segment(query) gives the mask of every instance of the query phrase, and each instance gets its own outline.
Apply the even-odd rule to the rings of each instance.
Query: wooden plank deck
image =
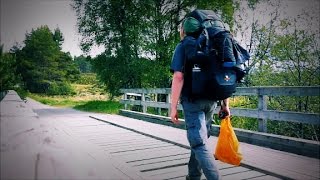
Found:
[[[86,113],[68,109],[47,107],[30,99],[27,103],[9,100],[1,102],[1,179],[97,179],[185,179],[189,154],[188,144],[184,130],[174,128],[116,115],[109,115],[94,113]],[[314,159],[242,143],[240,147],[244,157],[244,165],[238,167],[215,161],[224,179],[319,179],[319,159]],[[216,137],[211,137],[209,143],[213,153]],[[12,113],[12,109],[19,107],[26,110],[18,110],[22,113]],[[17,132],[23,132],[23,136],[16,136]],[[24,152],[27,148],[30,152]],[[30,129],[33,134],[28,133]],[[22,146],[18,144],[24,142]]]
[[[137,171],[145,179],[184,179],[187,174],[187,165],[189,157],[189,149],[184,148],[168,142],[165,140],[163,141],[147,136],[143,133],[134,132],[130,130],[119,127],[115,127],[113,124],[109,124],[110,121],[105,120],[106,124],[100,124],[104,121],[96,121],[97,125],[92,125],[92,121],[96,119],[81,120],[82,126],[75,126],[75,124],[79,124],[78,120],[61,119],[59,125],[60,128],[65,130],[69,134],[74,137],[78,137],[93,144],[90,146],[99,146],[104,151],[109,154],[120,163],[124,164],[133,170]],[[216,160],[217,165],[221,172],[223,179],[247,179],[265,176],[266,177],[270,175],[245,167],[238,167],[230,165],[217,161]],[[133,127],[131,123],[127,128],[132,129]],[[274,176],[271,176],[275,179],[278,179]],[[84,123],[88,123],[87,127]],[[135,124],[139,126],[139,123]]]
[[[240,149],[244,158],[242,162],[243,163],[243,167],[260,172],[267,175],[262,175],[258,173],[248,171],[247,173],[242,173],[246,176],[245,174],[251,174],[247,176],[251,176],[253,174],[257,174],[256,178],[259,178],[263,176],[270,178],[274,174],[273,178],[302,179],[320,179],[320,159],[312,158],[294,154],[262,147],[257,146],[245,143],[240,143]],[[138,131],[178,143],[183,145],[188,146],[188,144],[184,130],[174,128],[163,125],[149,123],[144,121],[137,121],[137,120],[120,116],[96,114],[92,117],[113,123],[116,123],[121,126],[125,126]],[[215,146],[218,137],[211,137],[209,141],[213,153]],[[221,163],[218,165],[225,164],[226,163]],[[269,173],[271,176],[268,176]]]

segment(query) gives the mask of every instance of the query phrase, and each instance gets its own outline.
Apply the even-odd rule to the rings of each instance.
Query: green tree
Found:
[[[60,52],[59,61],[59,69],[62,69],[64,73],[63,74],[64,80],[62,81],[67,81],[74,82],[78,80],[80,76],[80,72],[78,68],[76,63],[75,62],[72,58],[69,52]]]
[[[13,88],[17,83],[18,77],[15,72],[16,72],[16,59],[14,55],[15,54],[8,53],[4,53],[3,50],[3,45],[1,45],[0,48],[0,91],[8,90]]]
[[[237,3],[236,3],[232,0],[222,0],[208,1],[198,0],[196,1],[190,1],[192,2],[191,6],[196,6],[196,8],[201,9],[210,9],[214,11],[221,16],[222,20],[227,24],[229,25],[231,30],[233,29],[234,25],[234,14],[236,9]]]
[[[62,81],[63,72],[58,68],[59,48],[53,38],[52,34],[50,30],[47,26],[43,26],[35,30],[32,30],[30,34],[26,34],[25,45],[22,50],[21,57],[20,67],[22,76],[28,90],[32,92],[40,93],[44,93],[48,91],[50,85],[50,81]]]
[[[62,45],[64,41],[64,38],[62,33],[60,29],[58,28],[57,28],[53,31],[55,32],[51,35],[53,35],[53,40],[57,43],[55,44],[59,47],[60,51],[62,49]]]
[[[243,6],[236,13],[238,22],[236,24],[237,32],[246,42],[247,46],[253,58],[247,64],[250,70],[251,70],[246,82],[246,86],[308,86],[319,85],[319,56],[319,29],[314,27],[319,27],[319,9],[310,9],[296,16],[286,17],[285,14],[289,10],[285,8],[284,4],[290,1],[248,1],[247,7]],[[291,111],[319,113],[319,97],[268,97],[268,109],[272,109],[284,111]],[[268,132],[278,134],[302,138],[306,138],[315,140],[319,140],[319,126],[305,125],[297,123],[288,123],[284,122],[270,121],[268,124]],[[264,19],[260,19],[255,14],[264,14]],[[253,97],[252,102],[257,101]],[[252,16],[247,15],[252,12]]]
[[[280,5],[279,1],[269,0],[249,0],[245,1],[236,1],[235,23],[234,30],[236,36],[244,46],[249,52],[251,56],[250,60],[245,63],[247,71],[249,72],[249,76],[246,76],[244,86],[252,86],[256,85],[250,80],[252,80],[250,76],[255,73],[264,73],[264,67],[268,69],[270,57],[270,49],[274,42],[275,38],[274,34],[278,25],[277,23],[279,20],[279,11],[281,11]]]
[[[63,36],[59,29],[56,29],[53,34],[47,26],[42,26],[34,30],[27,34],[24,42],[25,46],[20,49],[16,48],[13,50],[17,58],[17,74],[21,74],[22,79],[27,90],[31,92],[37,93],[58,94],[67,94],[72,92],[71,86],[69,84],[69,80],[76,80],[76,77],[79,73],[69,53],[65,53],[61,51],[61,45],[63,42]]]
[[[289,86],[311,86],[320,85],[320,61],[319,36],[320,38],[319,29],[313,29],[309,21],[303,28],[299,28],[298,23],[303,23],[294,18],[281,21],[281,30],[276,36],[276,40],[273,47],[271,49],[271,53],[274,62],[281,71],[277,74],[278,80],[282,85]],[[277,97],[272,99],[272,105],[277,106],[281,109],[283,109],[300,112],[306,112],[319,113],[320,105],[320,97]],[[291,129],[290,134],[291,132],[293,136],[302,138],[306,137],[308,138],[313,137],[314,140],[318,140],[320,136],[319,126],[296,124],[292,124],[286,129]],[[312,19],[306,14],[307,19]],[[300,19],[304,16],[301,14]]]
[[[186,13],[195,8],[214,8],[220,11],[221,14],[228,14],[224,17],[232,17],[233,11],[232,0],[218,2],[220,3],[185,0],[170,1],[146,0],[133,1],[115,0],[104,1],[100,0],[74,0],[73,7],[77,14],[78,18],[78,30],[83,36],[82,45],[82,49],[87,51],[95,44],[104,46],[106,50],[105,53],[92,62],[99,77],[105,77],[101,81],[108,84],[108,91],[117,94],[120,88],[129,88],[150,87],[170,87],[170,77],[169,66],[174,48],[179,41],[179,35],[177,28]],[[102,61],[111,66],[101,65]],[[148,69],[143,69],[151,64]]]
[[[91,58],[90,56],[86,57],[82,55],[81,55],[77,57],[74,57],[74,61],[76,64],[78,68],[81,73],[91,73],[92,71]]]
[[[298,80],[290,79],[295,77],[302,83],[302,71],[307,72],[311,75],[317,72],[316,70],[319,65],[315,64],[319,58],[319,41],[315,40],[319,38],[319,30],[316,32],[319,26],[319,9],[309,9],[304,12],[301,10],[302,14],[298,14],[294,17],[285,16],[288,11],[286,4],[291,2],[289,1],[267,0],[249,0],[247,1],[238,1],[237,10],[235,14],[235,29],[237,36],[241,39],[248,49],[252,58],[246,64],[248,68],[251,72],[246,82],[246,86],[263,85],[303,85],[300,83],[293,83]],[[285,77],[273,76],[274,73],[278,74],[279,69],[288,73]],[[304,85],[313,85],[318,84],[313,81],[313,83],[304,83]],[[286,73],[279,73],[283,75]]]
[[[320,32],[316,29],[312,30],[310,26],[303,29],[298,29],[297,24],[297,19],[293,19],[291,20],[286,20],[282,21],[281,25],[281,29],[280,33],[275,36],[276,40],[272,49],[271,50],[271,54],[275,63],[278,63],[278,67],[282,69],[289,74],[285,75],[289,77],[281,77],[281,81],[285,82],[286,85],[297,86],[303,86],[320,85],[320,78],[319,74],[320,64],[320,42],[319,40],[320,36]],[[318,17],[318,22],[320,20]]]

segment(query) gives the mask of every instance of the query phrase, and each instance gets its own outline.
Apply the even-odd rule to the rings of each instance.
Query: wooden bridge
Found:
[[[134,90],[122,90],[124,94],[123,102],[127,109],[121,111],[122,116],[105,114],[80,112],[72,109],[62,108],[55,108],[41,104],[29,98],[27,102],[22,101],[14,91],[10,91],[1,102],[1,122],[1,179],[185,179],[187,172],[187,164],[190,152],[184,128],[173,127],[168,118],[160,115],[147,114],[149,107],[159,108],[159,112],[163,109],[168,108],[170,102],[154,102],[150,100],[159,94],[165,94],[169,100],[170,89],[136,89]],[[215,161],[224,179],[320,179],[319,142],[273,135],[263,132],[258,132],[236,129],[237,136],[241,142],[240,147],[243,156],[243,160],[240,166],[234,166]],[[264,125],[268,119],[292,121],[296,122],[314,124],[319,127],[319,114],[288,112],[279,112],[271,110],[267,110],[265,101],[270,94],[271,90],[253,88],[247,91],[239,89],[238,93],[257,94],[260,102],[256,110],[231,109],[232,114],[258,118],[260,123],[260,131],[266,131]],[[281,90],[277,92],[300,95],[319,96],[319,87],[315,87],[304,89],[298,87],[291,90]],[[133,105],[140,105],[143,112],[135,112],[128,109]],[[218,137],[214,136],[209,139],[213,152]],[[219,126],[215,126],[212,134],[217,134]],[[129,98],[134,95],[141,98]],[[134,117],[130,118],[122,115]]]
[[[314,150],[320,147],[318,142],[309,141],[301,139],[285,137],[267,133],[267,122],[272,120],[273,121],[292,122],[302,124],[307,124],[314,125],[319,129],[320,119],[320,114],[315,113],[269,110],[267,109],[269,97],[285,96],[308,97],[319,97],[320,93],[320,87],[316,86],[314,87],[247,87],[237,88],[237,92],[233,96],[252,96],[257,98],[257,109],[241,108],[231,108],[231,114],[234,116],[238,116],[256,118],[258,122],[258,132],[244,130],[242,129],[235,129],[237,136],[240,141],[276,149],[304,155],[319,158],[319,152]],[[147,108],[156,108],[159,115],[164,108],[169,116],[170,112],[170,97],[171,89],[167,88],[163,88],[161,89],[122,89],[121,91],[124,95],[121,101],[125,106],[125,110],[121,110],[120,114],[138,119],[151,120],[161,124],[172,125],[169,118],[161,116],[157,116],[147,113]],[[219,126],[214,126],[212,133],[212,135],[218,136]],[[134,109],[140,108],[142,113],[135,111],[127,110],[129,106]],[[164,102],[159,101],[159,96],[165,96]],[[184,121],[183,119],[180,128],[184,128]],[[182,106],[180,104],[177,109],[182,110]],[[216,108],[216,114],[220,108]],[[319,106],[320,102],[316,102]]]

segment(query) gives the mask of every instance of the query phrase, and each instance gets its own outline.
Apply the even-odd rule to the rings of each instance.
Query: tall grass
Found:
[[[96,112],[112,114],[118,114],[123,105],[116,101],[111,101],[107,100],[109,95],[103,92],[102,88],[96,85],[86,84],[71,84],[75,90],[75,95],[64,96],[58,95],[54,96],[50,96],[43,94],[39,94],[29,93],[28,96],[29,97],[44,104],[57,107],[70,107],[78,110],[92,112]]]
[[[58,107],[72,107],[77,105],[84,104],[88,101],[86,100],[78,100],[70,98],[70,96],[49,96],[41,94],[37,94],[29,93],[28,96],[29,97],[37,101],[47,105]]]
[[[123,105],[118,102],[114,101],[90,101],[84,104],[74,106],[74,109],[91,112],[107,113],[110,114],[117,114],[119,113],[119,109],[123,108]]]
[[[72,84],[72,88],[76,91],[74,95],[50,95],[29,93],[28,96],[29,97],[44,104],[45,104],[58,107],[72,107],[88,103],[89,101],[93,101],[100,100],[100,101],[108,99],[108,95],[105,94],[101,88],[95,85]]]

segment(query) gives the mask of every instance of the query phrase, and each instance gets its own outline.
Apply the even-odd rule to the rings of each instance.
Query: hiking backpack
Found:
[[[187,18],[192,17],[198,20],[201,24],[202,32],[198,37],[186,36],[182,42],[185,48],[185,65],[187,81],[186,84],[189,88],[189,96],[192,98],[202,98],[216,100],[222,100],[232,96],[232,95],[236,90],[237,82],[240,82],[246,73],[241,67],[250,57],[249,53],[242,47],[238,44],[231,34],[225,27],[221,19],[211,10],[195,10],[188,14]]]

